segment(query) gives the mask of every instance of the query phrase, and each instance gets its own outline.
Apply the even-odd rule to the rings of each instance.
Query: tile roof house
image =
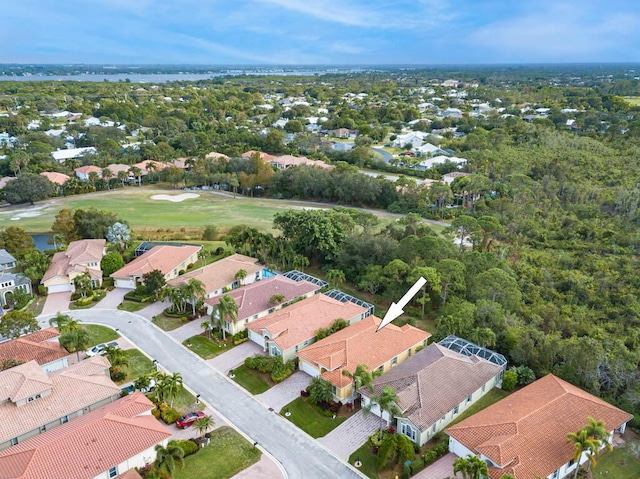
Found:
[[[259,264],[257,259],[247,256],[239,254],[233,254],[208,265],[195,269],[168,282],[169,285],[175,287],[187,282],[193,278],[201,281],[204,285],[206,293],[205,299],[220,295],[227,291],[258,281],[269,274],[265,268]],[[240,270],[244,270],[247,276],[241,281],[236,278],[236,273]]]
[[[227,294],[233,297],[238,307],[237,321],[233,323],[226,317],[223,326],[228,333],[233,335],[246,329],[246,325],[280,309],[288,303],[292,301],[312,296],[321,289],[322,285],[303,280],[295,281],[282,275],[277,275],[231,291]],[[212,313],[214,308],[219,302],[221,295],[204,300],[208,310],[208,314]],[[276,295],[280,295],[284,298],[278,302],[270,301]]]
[[[54,172],[44,172],[40,173],[40,175],[48,179],[48,180],[56,185],[61,186],[67,181],[71,178],[67,175],[62,173]]]
[[[86,165],[75,169],[74,171],[77,178],[83,181],[87,181],[90,177],[90,173],[94,173],[100,177],[102,176],[102,169],[94,165]]]
[[[13,360],[23,363],[35,360],[40,366],[44,372],[48,373],[68,366],[68,360],[69,352],[60,346],[57,340],[60,334],[55,328],[50,327],[8,341],[0,342],[0,364],[8,360]]]
[[[437,344],[433,343],[374,380],[373,392],[366,389],[360,390],[363,406],[369,405],[371,395],[378,395],[385,386],[392,386],[399,398],[399,407],[403,413],[397,417],[397,431],[405,435],[421,447],[432,437],[444,428],[463,411],[473,404],[493,388],[501,383],[503,367],[474,355],[467,356]],[[379,417],[381,413],[378,406],[374,405],[371,411]],[[381,416],[389,422],[388,413],[383,412]]]
[[[159,171],[164,169],[169,166],[163,163],[153,160],[145,160],[132,166],[139,168],[141,171],[140,176],[145,176],[151,171]]]
[[[93,286],[96,287],[102,284],[102,272],[100,262],[105,253],[106,239],[86,239],[70,242],[66,251],[58,252],[54,254],[50,266],[42,278],[41,282],[47,289],[49,294],[58,292],[71,291],[75,291],[74,279],[78,276],[86,272],[90,274]]]
[[[69,422],[51,431],[46,432],[8,449],[0,453],[0,479],[46,479],[57,478],[80,479],[106,479],[116,477],[135,467],[141,467],[155,459],[156,454],[154,449],[157,444],[166,445],[171,434],[167,428],[150,414],[153,405],[143,394],[136,392],[104,406]]]
[[[470,176],[470,174],[465,172],[453,171],[442,175],[442,181],[449,185],[451,185],[456,178],[458,178],[466,176]]]
[[[15,177],[6,176],[0,178],[0,189],[4,188],[9,182],[14,180],[17,178]]]
[[[121,171],[126,172],[128,176],[130,175],[129,170],[131,167],[130,165],[122,164],[114,164],[116,163],[107,165],[107,168],[112,172],[114,177],[117,178],[119,172]]]
[[[253,155],[258,154],[263,161],[269,162],[275,158],[275,156],[270,154],[259,151],[254,150],[250,150],[241,154],[241,157],[246,158],[251,158]]]
[[[335,168],[335,165],[330,165],[322,161],[316,160],[312,160],[308,158],[304,157],[298,157],[290,155],[281,155],[273,158],[269,160],[269,163],[279,169],[286,169],[291,167],[300,166],[302,165],[319,167],[324,169],[331,170]]]
[[[577,432],[587,424],[587,416],[604,422],[606,430],[624,432],[625,425],[633,416],[553,375],[549,374],[496,403],[445,430],[450,437],[449,446],[450,451],[461,457],[472,453],[488,463],[491,479],[498,479],[504,474],[511,474],[516,479],[528,479],[537,477],[562,478],[575,470],[573,445],[567,441],[567,434]],[[588,460],[583,453],[580,464]]]
[[[221,153],[215,152],[210,152],[205,155],[205,159],[221,160],[221,159],[228,160],[229,158],[230,157],[226,155]]]
[[[186,271],[189,265],[195,263],[198,259],[198,253],[202,250],[202,246],[188,245],[175,246],[171,245],[159,245],[152,248],[143,254],[137,257],[117,271],[110,275],[114,280],[115,286],[120,288],[135,289],[144,274],[154,270],[159,270],[164,276],[167,281],[176,278],[181,271]]]
[[[370,316],[313,344],[298,353],[300,369],[315,377],[320,377],[333,384],[335,399],[341,402],[352,401],[354,394],[351,380],[342,374],[343,369],[353,373],[358,365],[363,364],[370,370],[377,370],[384,372],[401,363],[426,345],[431,334],[409,325],[400,327],[390,324],[376,332],[381,319],[374,316]]]
[[[35,360],[20,365],[0,372],[0,416],[2,420],[0,431],[0,450],[19,444],[43,432],[48,431],[119,398],[120,388],[109,377],[109,361],[101,356],[95,356],[69,367],[46,374]]]
[[[341,318],[353,324],[363,319],[369,314],[369,309],[351,302],[342,302],[322,294],[317,294],[270,314],[247,325],[249,332],[249,339],[260,345],[271,356],[282,356],[283,360],[287,361],[294,358],[297,352],[315,342],[316,331],[321,328],[329,328],[336,319]]]

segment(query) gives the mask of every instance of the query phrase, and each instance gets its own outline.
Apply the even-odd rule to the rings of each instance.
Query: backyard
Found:
[[[323,437],[347,419],[352,414],[345,414],[346,408],[341,408],[341,412],[334,418],[330,415],[325,415],[320,412],[318,407],[308,401],[306,398],[298,397],[281,410],[280,414],[311,436],[315,438]],[[291,414],[286,416],[287,409]]]
[[[602,479],[606,478],[613,479],[636,479],[640,477],[640,442],[636,438],[628,439],[624,445],[617,447],[612,451],[603,453],[597,460],[597,464],[593,470],[593,477],[596,479]],[[627,437],[633,433],[627,432]]]

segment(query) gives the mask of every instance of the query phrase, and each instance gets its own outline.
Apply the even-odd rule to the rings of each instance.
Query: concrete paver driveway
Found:
[[[318,440],[337,456],[346,461],[347,461],[350,455],[362,446],[375,431],[379,430],[379,417],[371,413],[365,417],[361,411],[356,413],[325,436]]]
[[[99,302],[93,308],[102,309],[117,309],[117,306],[122,303],[125,294],[131,291],[130,289],[120,288],[115,288],[107,293],[105,297]]]
[[[415,479],[438,479],[457,478],[459,479],[463,477],[459,474],[453,474],[453,463],[457,457],[454,453],[449,453],[438,460],[413,477]]]
[[[211,365],[220,371],[225,374],[230,370],[244,363],[245,359],[256,354],[265,354],[262,347],[251,341],[247,341],[218,356],[206,361]]]
[[[306,389],[312,377],[302,371],[298,371],[284,381],[274,386],[267,391],[256,396],[260,400],[270,407],[274,409],[275,412],[279,412],[283,407],[295,399],[300,396],[300,391]]]
[[[70,300],[72,292],[61,292],[59,293],[53,293],[48,295],[44,306],[41,315],[54,315],[59,312],[66,311],[69,309]]]

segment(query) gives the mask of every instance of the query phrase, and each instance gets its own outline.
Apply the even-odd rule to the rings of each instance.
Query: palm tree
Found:
[[[238,318],[238,306],[234,298],[229,295],[225,295],[220,298],[219,303],[215,307],[211,317],[213,322],[215,314],[217,313],[217,318],[223,333],[223,340],[226,340],[225,326],[223,322],[228,317],[231,322],[235,325]]]
[[[326,277],[327,281],[331,284],[332,287],[338,287],[343,284],[346,279],[344,272],[338,269],[332,269],[328,271]]]
[[[472,456],[473,455],[469,455],[465,458],[459,457],[455,459],[453,465],[453,469],[454,475],[461,473],[463,479],[469,479],[471,471],[471,466],[469,461]]]
[[[368,371],[366,364],[359,364],[353,373],[345,369],[342,371],[342,375],[349,378],[353,383],[352,394],[352,398],[355,397],[356,392],[361,389],[365,389],[372,393],[374,392],[373,387],[374,379],[381,374],[380,371]]]
[[[111,367],[114,372],[119,370],[124,367],[128,366],[129,363],[127,354],[124,350],[117,348],[113,346],[107,346],[104,351],[105,352],[105,356],[109,361],[111,363]]]
[[[77,329],[70,330],[62,334],[59,338],[59,344],[70,352],[76,352],[77,360],[80,362],[79,351],[86,349],[89,345],[90,339],[87,330],[83,328],[75,328]]]
[[[587,417],[588,424],[583,428],[586,430],[588,437],[599,441],[601,446],[606,446],[609,451],[612,447],[609,441],[609,433],[605,427],[603,421],[594,419],[593,417]]]
[[[246,270],[242,269],[239,269],[235,274],[235,278],[238,282],[239,280],[240,285],[243,285],[244,279],[246,278],[247,274]]]
[[[484,477],[489,477],[488,465],[485,461],[474,455],[470,455],[468,458],[469,469],[470,475],[470,479],[481,479]]]
[[[203,321],[200,325],[207,335],[208,338],[211,339],[211,336],[212,326],[210,321]]]
[[[308,258],[302,255],[297,254],[293,257],[292,262],[293,268],[301,271],[304,272],[304,267],[309,266],[309,262]]]
[[[184,466],[184,451],[177,445],[176,441],[172,440],[164,448],[161,444],[155,445],[156,459],[153,464],[155,468],[168,474],[171,476],[177,465],[181,470]]]
[[[86,298],[89,293],[93,291],[92,280],[91,280],[90,272],[86,271],[80,275],[75,277],[74,282],[75,286],[80,292],[83,298]]]
[[[49,321],[50,325],[55,327],[60,333],[64,333],[74,331],[78,329],[80,324],[79,321],[67,315],[61,313],[57,313],[56,316]]]
[[[123,189],[125,186],[125,182],[128,180],[129,176],[127,172],[120,170],[122,171],[118,171],[117,176],[118,179],[121,183]]]
[[[171,303],[171,310],[176,313],[180,313],[183,312],[184,302],[184,288],[178,288],[169,286],[162,290],[162,299],[168,299]]]
[[[590,439],[586,429],[582,429],[577,433],[569,433],[567,436],[567,442],[574,442],[574,459],[576,466],[574,478],[577,478],[579,467],[580,469],[580,459],[585,452],[586,454],[591,466],[595,466],[596,462],[596,457],[599,445],[599,441],[594,439]]]
[[[144,374],[137,378],[134,382],[134,386],[136,390],[146,390],[150,387],[151,381],[151,375],[147,374]]]
[[[309,393],[309,400],[315,404],[318,404],[324,402],[330,402],[333,398],[333,385],[328,381],[322,378],[316,377],[311,379],[308,389]]]
[[[208,431],[214,427],[215,423],[212,416],[207,415],[200,418],[195,421],[193,425],[194,429],[200,433],[202,439]]]
[[[175,397],[179,391],[182,387],[183,381],[182,377],[180,373],[174,372],[173,374],[165,376],[162,385],[163,393],[163,397],[167,397],[170,402],[170,407],[172,407],[173,401]]]
[[[141,179],[142,171],[139,167],[135,166],[133,166],[129,168],[129,172],[137,178],[138,186],[141,186]]]
[[[382,439],[384,426],[383,419],[383,413],[386,411],[389,417],[389,422],[392,420],[394,416],[398,415],[402,412],[398,406],[399,399],[394,389],[390,386],[384,386],[379,395],[371,397],[370,402],[363,409],[363,414],[366,415],[370,412],[373,406],[378,405],[380,410],[380,439]]]
[[[113,173],[110,169],[106,167],[102,169],[101,174],[102,177],[105,182],[106,186],[106,189],[109,190],[110,188],[110,179],[113,178],[114,174]]]
[[[206,294],[206,289],[203,282],[194,278],[190,278],[186,284],[185,293],[187,293],[191,301],[193,316],[195,316],[196,312],[196,305],[199,300],[203,299]]]

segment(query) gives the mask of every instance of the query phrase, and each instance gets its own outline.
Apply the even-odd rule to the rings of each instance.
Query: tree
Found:
[[[5,200],[11,204],[26,203],[33,205],[35,201],[39,201],[53,196],[53,187],[51,182],[46,178],[40,175],[32,173],[23,173],[17,178],[6,185],[3,190]]]
[[[0,233],[0,247],[5,249],[17,259],[23,259],[25,255],[34,249],[34,242],[33,237],[22,228],[14,226],[10,226]]]
[[[206,294],[206,290],[205,286],[203,282],[199,280],[194,278],[190,278],[186,283],[181,286],[184,287],[185,297],[189,299],[192,307],[192,313],[194,317],[196,313],[196,305],[204,298]]]
[[[90,273],[86,271],[79,275],[74,278],[74,282],[76,290],[80,292],[82,298],[86,298],[93,293],[93,285]]]
[[[315,377],[310,379],[311,380],[309,385],[307,389],[309,393],[309,400],[317,405],[329,402],[333,400],[333,385],[328,381],[319,377]]]
[[[236,281],[239,281],[240,285],[241,285],[245,284],[243,283],[246,277],[247,277],[247,274],[246,270],[242,269],[240,269],[235,273],[235,277],[234,275]]]
[[[282,294],[273,294],[269,299],[267,304],[270,306],[274,306],[282,302],[287,298]]]
[[[66,244],[81,238],[80,237],[77,232],[75,219],[73,210],[67,209],[62,209],[56,214],[54,222],[51,228],[52,235],[59,235],[65,243]]]
[[[24,269],[24,273],[28,276],[31,281],[35,283],[40,281],[49,267],[51,260],[50,256],[38,250],[32,250],[24,255],[23,261]]]
[[[462,475],[462,479],[470,479],[470,467],[469,458],[473,456],[469,455],[465,458],[459,457],[455,459],[453,465],[453,471],[455,476],[459,473]]]
[[[379,436],[381,440],[383,436],[384,421],[383,418],[384,412],[388,413],[389,420],[392,421],[394,416],[401,414],[401,411],[397,404],[399,403],[399,399],[393,387],[387,385],[383,387],[379,394],[371,397],[369,402],[363,409],[363,414],[367,415],[371,411],[372,407],[377,405],[380,410],[380,423]]]
[[[170,440],[165,448],[162,444],[155,445],[156,458],[153,464],[155,468],[171,476],[178,466],[181,470],[184,466],[184,451],[179,446],[175,440]]]
[[[588,437],[598,440],[601,444],[606,446],[610,449],[611,445],[609,442],[609,432],[604,425],[604,422],[601,420],[597,420],[589,416],[587,419],[587,424],[584,428],[587,432]]]
[[[110,179],[114,177],[114,175],[111,169],[105,167],[105,168],[102,169],[101,174],[102,178],[105,182],[106,188],[108,191],[110,188]]]
[[[207,415],[200,418],[195,421],[193,425],[194,428],[201,436],[202,439],[208,431],[214,427],[215,423],[211,415]]]
[[[80,238],[89,239],[101,239],[106,238],[107,233],[110,226],[120,221],[113,212],[97,209],[92,207],[87,210],[77,209],[74,213],[75,227]]]
[[[110,243],[118,246],[121,252],[126,248],[131,237],[131,232],[130,227],[125,223],[117,222],[108,227],[106,238]]]
[[[161,389],[163,398],[169,399],[171,408],[173,404],[173,401],[178,393],[181,389],[183,385],[183,381],[182,377],[180,373],[175,372],[170,375],[166,375],[163,379],[161,384],[156,387]]]
[[[127,367],[129,364],[128,356],[125,351],[121,349],[114,346],[107,346],[104,351],[104,356],[108,359],[111,364],[111,370],[112,374],[120,372],[122,368]]]
[[[473,235],[480,230],[480,226],[474,217],[466,215],[460,215],[452,223],[450,230],[459,238],[460,244],[460,252],[464,251],[465,247],[465,240]]]
[[[234,298],[229,295],[223,295],[220,299],[218,303],[214,308],[211,316],[212,322],[217,318],[223,333],[223,340],[226,338],[224,323],[227,317],[235,324],[238,314],[238,306]]]
[[[408,277],[409,283],[414,283],[423,277],[426,281],[422,289],[422,296],[416,300],[421,306],[421,321],[422,319],[424,322],[425,308],[426,303],[430,301],[430,297],[427,295],[427,291],[431,291],[434,290],[439,291],[441,287],[441,280],[438,271],[432,267],[414,267]]]
[[[74,318],[68,315],[63,314],[58,312],[55,317],[50,319],[49,324],[57,329],[60,333],[64,333],[68,332],[75,331],[80,328],[80,322]]]
[[[24,311],[12,310],[0,317],[0,336],[7,338],[17,338],[22,335],[37,331],[40,329],[38,322],[33,313],[29,311]]]
[[[211,336],[212,326],[210,321],[202,321],[200,325],[201,329],[203,329],[207,335],[208,338],[211,339]]]
[[[516,370],[509,369],[503,373],[502,388],[505,391],[512,391],[516,387],[518,380],[518,376]]]
[[[132,175],[137,178],[138,186],[141,186],[141,183],[142,171],[139,167],[135,166],[133,166],[129,168],[129,173]]]
[[[567,433],[567,442],[572,442],[574,446],[574,461],[576,464],[574,478],[577,478],[580,467],[580,460],[585,452],[591,466],[595,466],[598,449],[600,444],[598,440],[590,438],[586,429],[582,429],[576,433]]]
[[[338,269],[332,269],[327,272],[326,278],[329,283],[333,287],[339,287],[346,279],[344,272]]]
[[[463,263],[453,259],[445,259],[436,263],[435,267],[440,276],[441,284],[441,289],[442,307],[445,307],[449,290],[452,289],[455,291],[464,291],[465,287],[465,267]]]
[[[123,188],[125,187],[125,183],[128,181],[129,177],[129,176],[128,172],[124,171],[120,170],[122,171],[118,171],[117,175],[117,179],[121,182],[122,189]]]
[[[353,373],[352,373],[345,369],[342,371],[342,375],[348,378],[353,382],[352,393],[352,397],[360,390],[366,389],[369,393],[373,393],[373,387],[374,379],[382,373],[378,370],[372,371],[368,371],[368,367],[364,364],[359,364]]]
[[[119,252],[115,251],[110,251],[102,257],[101,263],[101,267],[102,271],[104,277],[109,277],[113,273],[123,267],[125,263],[123,257]]]
[[[59,340],[60,345],[70,352],[76,352],[77,360],[80,361],[79,352],[86,349],[90,344],[90,339],[88,331],[83,328],[78,328],[76,329],[67,330],[60,335]]]
[[[159,270],[155,269],[143,274],[142,281],[148,293],[153,295],[156,299],[160,297],[163,289],[166,284],[166,280],[164,274]]]

